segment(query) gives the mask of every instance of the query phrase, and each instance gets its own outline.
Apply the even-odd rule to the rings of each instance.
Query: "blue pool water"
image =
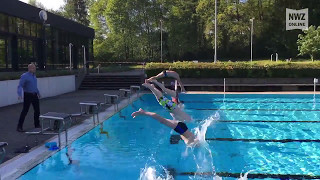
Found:
[[[175,132],[152,119],[144,117],[131,118],[130,114],[140,108],[160,114],[167,118],[171,118],[168,112],[160,107],[153,95],[147,94],[121,111],[121,116],[117,113],[103,123],[103,131],[109,132],[109,139],[105,134],[101,134],[100,126],[95,128],[72,143],[72,158],[80,163],[78,164],[68,165],[68,160],[66,156],[66,149],[63,149],[26,173],[19,179],[54,179],[139,179],[175,179],[179,180],[188,179],[220,179],[213,176],[211,172],[217,172],[222,179],[236,179],[224,176],[233,176],[253,170],[250,174],[262,174],[265,179],[295,177],[302,179],[302,175],[315,178],[320,176],[320,109],[319,104],[312,95],[224,95],[213,95],[185,94],[181,95],[181,99],[184,103],[184,110],[193,117],[194,122],[186,124],[195,132],[198,128],[204,128],[203,123],[214,120],[207,129],[205,136],[206,144],[199,148],[189,148],[181,141],[177,144],[170,144],[170,138]],[[193,175],[196,173],[207,173],[207,175]],[[215,120],[217,113],[221,118]]]

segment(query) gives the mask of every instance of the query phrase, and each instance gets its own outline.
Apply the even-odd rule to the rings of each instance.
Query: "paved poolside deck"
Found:
[[[35,135],[29,136],[24,133],[17,132],[16,129],[18,121],[23,105],[22,103],[0,108],[0,141],[8,142],[9,145],[6,148],[7,153],[5,157],[4,162],[20,154],[15,152],[16,150],[28,144],[31,148],[41,144],[47,140],[53,137],[53,135]],[[80,112],[79,102],[88,100],[104,102],[104,98],[103,94],[118,94],[118,91],[102,90],[86,91],[88,90],[82,90],[57,96],[43,99],[40,100],[40,114],[43,114],[47,112],[56,112],[73,113]],[[33,128],[33,109],[31,106],[27,115],[23,127],[25,131]],[[88,116],[84,117],[81,117],[79,121],[86,119]],[[38,143],[34,142],[38,139]],[[108,105],[103,108],[109,107]]]

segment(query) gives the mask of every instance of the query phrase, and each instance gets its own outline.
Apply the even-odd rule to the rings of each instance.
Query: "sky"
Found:
[[[37,0],[37,2],[40,2],[42,4],[48,9],[58,10],[64,3],[64,1],[62,0]],[[26,3],[28,3],[29,0],[19,0]]]

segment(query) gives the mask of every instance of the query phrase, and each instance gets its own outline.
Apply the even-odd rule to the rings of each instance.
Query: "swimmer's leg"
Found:
[[[163,73],[167,70],[160,72],[158,75],[150,77],[147,81],[147,82],[150,81],[159,79],[165,77],[165,73]]]
[[[150,81],[152,82],[159,86],[162,90],[164,92],[172,97],[176,98],[176,92],[172,90],[168,89],[161,83],[155,80]]]
[[[185,92],[185,89],[180,78],[179,74],[177,72],[173,71],[166,71],[168,77],[171,77],[177,80],[181,89],[182,92]]]
[[[148,116],[152,118],[169,127],[172,129],[175,129],[179,121],[171,120],[164,118],[157,114],[156,113],[144,111],[144,110],[140,108],[139,111],[134,112],[130,115],[134,118],[141,115],[146,116]]]
[[[163,98],[163,96],[162,92],[155,88],[154,85],[152,85],[148,83],[145,83],[141,85],[143,85],[143,86],[149,89],[150,89],[157,99],[158,101],[162,96]]]

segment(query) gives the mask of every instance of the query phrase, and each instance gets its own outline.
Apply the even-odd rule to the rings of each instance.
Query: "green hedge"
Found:
[[[303,78],[320,77],[320,62],[281,62],[259,61],[255,61],[253,62],[229,62],[207,63],[180,62],[170,63],[148,63],[146,66],[146,73],[148,77],[153,76],[166,69],[170,69],[176,71],[183,78]]]
[[[71,75],[78,74],[78,72],[77,71],[59,70],[52,70],[50,71],[46,71],[48,72],[42,71],[37,71],[36,74],[37,78],[44,77],[61,76],[67,75]],[[0,72],[0,81],[9,80],[21,79],[20,78],[20,77],[23,73],[27,72],[25,71],[21,72]]]

